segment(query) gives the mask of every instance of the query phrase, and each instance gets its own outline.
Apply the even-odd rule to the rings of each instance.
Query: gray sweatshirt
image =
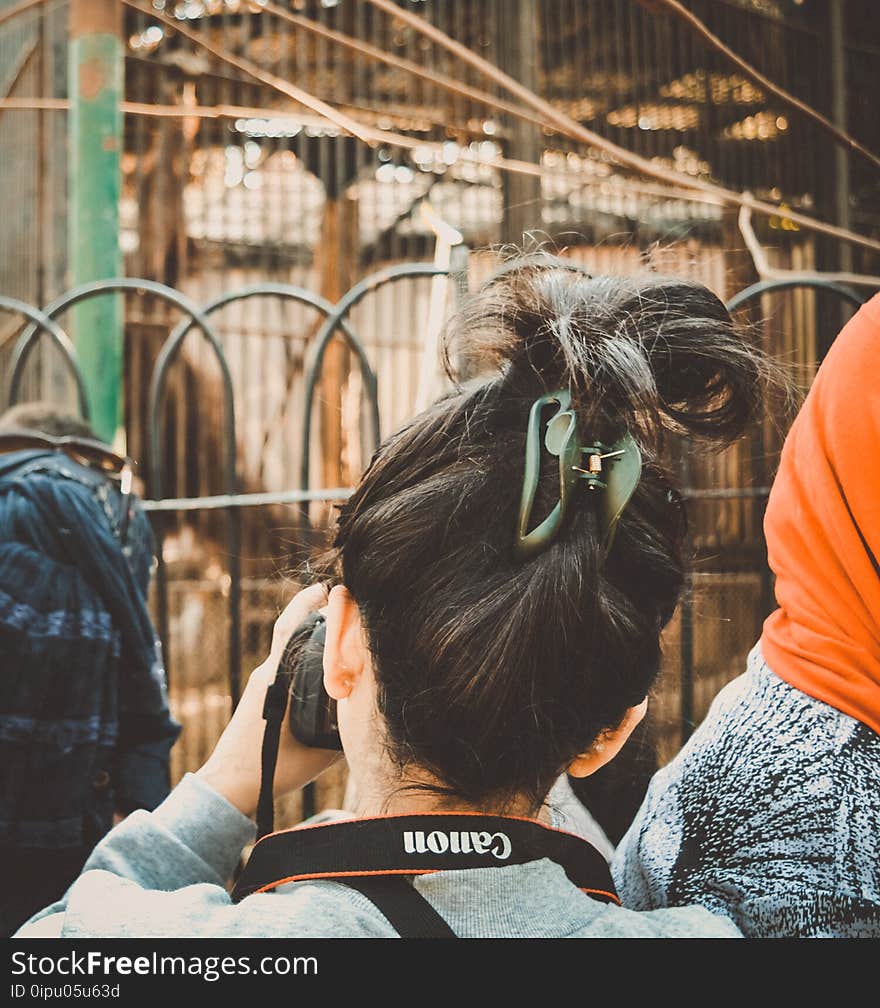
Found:
[[[234,905],[226,887],[244,847],[254,839],[255,825],[195,776],[187,775],[155,812],[135,811],[101,841],[62,900],[37,914],[17,932],[17,938],[58,933],[62,937],[397,937],[395,930],[368,898],[344,885],[326,880],[299,882],[280,887],[275,893],[255,894]],[[545,859],[518,865],[440,872],[416,878],[415,885],[460,937],[741,937],[733,922],[697,906],[637,912],[596,901],[572,885],[559,865]]]

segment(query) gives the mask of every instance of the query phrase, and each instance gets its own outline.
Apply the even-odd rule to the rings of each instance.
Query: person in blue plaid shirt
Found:
[[[0,930],[7,936],[49,899],[58,898],[78,873],[91,850],[118,818],[137,808],[154,809],[169,792],[169,752],[181,729],[170,713],[161,650],[146,604],[154,557],[152,531],[140,503],[119,478],[125,462],[98,441],[88,424],[39,402],[13,407],[0,418],[0,879]]]

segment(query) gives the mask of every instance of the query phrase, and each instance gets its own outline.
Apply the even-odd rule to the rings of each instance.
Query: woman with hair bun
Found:
[[[696,907],[638,913],[620,907],[610,881],[594,883],[566,860],[590,861],[588,845],[557,830],[547,795],[561,774],[589,775],[615,756],[643,715],[661,663],[660,634],[675,609],[683,583],[685,525],[680,497],[663,461],[668,434],[685,432],[722,446],[740,435],[759,406],[763,359],[735,330],[721,300],[700,284],[662,277],[590,278],[564,261],[541,255],[510,264],[473,297],[448,329],[456,351],[494,369],[447,394],[384,441],[339,515],[331,551],[323,560],[326,583],[297,594],[277,622],[271,655],[251,676],[242,700],[207,764],[183,780],[156,813],[135,813],[100,845],[62,902],[38,915],[21,934],[112,935],[392,936],[405,932],[379,910],[382,894],[361,884],[375,850],[363,842],[352,855],[365,858],[357,879],[285,865],[241,899],[225,887],[243,848],[253,837],[259,791],[264,699],[290,635],[314,609],[327,618],[322,670],[358,803],[350,821],[283,833],[284,842],[319,832],[325,839],[402,823],[401,843],[382,878],[403,874],[415,881],[402,886],[450,937],[739,936],[731,921]],[[304,786],[339,754],[302,745],[286,730],[280,745],[275,792]],[[269,836],[257,844],[246,874],[258,852],[277,842]]]

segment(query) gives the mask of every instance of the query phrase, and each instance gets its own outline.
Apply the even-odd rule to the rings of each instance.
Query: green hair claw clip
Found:
[[[539,396],[531,408],[528,424],[524,477],[515,549],[518,559],[527,560],[546,549],[557,537],[572,501],[585,482],[590,492],[603,491],[598,514],[604,552],[610,549],[618,521],[638,485],[641,473],[642,461],[638,445],[628,432],[611,447],[598,443],[580,445],[576,415],[571,408],[571,395],[566,389]],[[547,517],[529,532],[529,526],[540,474],[542,409],[555,403],[560,408],[547,424],[544,440],[545,449],[559,460],[559,500]]]

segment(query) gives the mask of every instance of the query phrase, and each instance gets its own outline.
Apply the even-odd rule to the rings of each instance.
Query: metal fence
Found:
[[[339,339],[360,367],[361,426],[370,451],[377,445],[382,433],[378,375],[351,320],[352,310],[365,298],[377,296],[385,287],[426,277],[449,277],[453,308],[468,288],[467,252],[462,248],[448,269],[425,263],[396,264],[365,277],[334,304],[304,289],[279,283],[249,285],[199,306],[178,291],[149,280],[128,277],[96,282],[69,291],[41,309],[0,295],[0,309],[26,319],[9,362],[7,397],[10,404],[20,400],[24,375],[42,338],[59,354],[86,419],[90,410],[74,346],[55,320],[81,300],[123,292],[163,299],[184,315],[164,341],[151,372],[144,504],[156,529],[158,566],[153,602],[168,667],[172,702],[186,729],[174,763],[177,777],[207,756],[239,695],[242,672],[262,658],[268,647],[273,619],[292,583],[267,574],[255,577],[242,571],[242,523],[245,515],[274,505],[292,509],[296,546],[302,556],[320,540],[327,511],[310,514],[310,506],[343,500],[351,491],[346,486],[316,486],[314,416],[329,346]],[[772,583],[761,536],[761,522],[774,462],[765,437],[759,437],[758,451],[764,462],[762,481],[746,484],[741,456],[726,468],[696,472],[687,444],[679,452],[684,495],[695,512],[695,562],[677,615],[666,634],[666,664],[658,696],[661,723],[659,762],[670,758],[699,721],[718,689],[737,673],[772,604]],[[285,490],[243,493],[240,475],[240,442],[231,370],[212,318],[223,306],[256,297],[287,299],[307,304],[322,315],[322,322],[310,344],[301,387],[299,469]],[[167,417],[169,378],[180,359],[182,343],[195,328],[217,362],[222,392],[221,490],[219,494],[168,496],[166,442],[162,435]],[[227,569],[168,579],[167,517],[184,522],[219,513],[225,520],[210,533],[221,538]],[[728,300],[730,312],[765,306],[780,292],[818,293],[853,310],[863,299],[846,286],[819,280],[783,280],[753,284]],[[219,671],[204,630],[225,625],[225,645],[214,652],[224,655],[225,674]],[[186,634],[186,612],[194,606],[202,614],[193,632]],[[290,813],[294,818],[314,808],[315,795]],[[717,529],[728,524],[733,530],[722,543]],[[776,430],[776,448],[785,431]]]
[[[62,156],[70,129],[70,3],[46,0],[0,25],[1,221],[0,369],[14,398],[47,398],[88,413],[86,386],[69,333],[85,337],[70,307],[102,297],[123,300],[125,426],[128,452],[142,462],[146,502],[160,547],[152,604],[166,651],[173,706],[186,727],[172,758],[175,777],[197,765],[213,745],[239,692],[242,674],[266,653],[274,617],[295,584],[297,568],[378,441],[424,402],[425,322],[496,268],[498,246],[529,233],[603,274],[645,268],[701,280],[758,328],[767,349],[799,370],[805,386],[856,294],[830,284],[750,284],[757,274],[733,218],[718,206],[684,201],[643,183],[596,151],[513,111],[506,91],[397,19],[360,0],[301,0],[251,4],[234,0],[126,4],[123,27],[125,105],[120,140],[119,244],[125,277],[71,289],[71,160]],[[874,235],[880,222],[880,193],[869,165],[854,157],[840,159],[816,124],[764,92],[660,5],[640,0],[398,0],[599,135],[666,167],[780,203],[780,216],[753,222],[773,268],[844,269],[843,246],[792,227],[785,206],[844,224]],[[705,459],[680,446],[681,479],[690,503],[694,562],[681,607],[664,635],[665,668],[652,711],[659,762],[672,757],[724,682],[737,673],[773,599],[760,523],[785,424],[766,424],[722,455]],[[768,77],[836,122],[834,106],[864,146],[880,147],[880,121],[873,111],[880,32],[872,0],[848,0],[846,36],[830,44],[829,5],[759,0],[693,0],[687,5],[720,39]],[[381,132],[389,142],[360,144],[267,83],[267,74],[296,85]],[[464,262],[438,257],[438,223],[473,249]],[[874,273],[877,256],[854,248],[851,267]],[[492,164],[498,155],[532,169],[524,174]]]
[[[512,116],[501,89],[397,21],[363,2],[311,0],[283,4],[289,16],[236,0],[161,1],[125,12],[125,98],[120,225],[126,274],[160,280],[206,302],[221,272],[294,282],[319,253],[323,200],[351,209],[358,240],[348,257],[366,274],[383,262],[422,259],[434,236],[418,211],[427,200],[474,246],[520,240],[523,230],[615,242],[620,235],[638,234],[640,243],[715,230],[718,210],[652,195],[603,158],[533,121]],[[679,21],[637,0],[403,0],[400,4],[505,70],[600,135],[659,163],[832,219],[838,182],[852,195],[852,224],[866,233],[877,226],[880,201],[871,168],[852,158],[845,180],[837,179],[832,148],[816,125],[762,92]],[[878,31],[871,0],[849,0],[850,30],[841,54],[829,53],[826,4],[749,0],[693,0],[688,6],[723,41],[786,90],[830,116],[829,62],[846,63],[848,121],[866,147],[878,149],[880,124],[873,108]],[[63,289],[68,236],[66,144],[69,112],[61,107],[0,110],[0,154],[5,176],[0,205],[12,255],[0,257],[0,290],[33,303],[44,303]],[[36,96],[60,102],[69,99],[66,60],[69,5],[47,1],[0,27],[0,97],[23,101]],[[303,114],[303,108],[174,29],[173,24],[198,33],[213,46],[357,115],[372,126],[445,146],[443,152],[357,144]],[[465,161],[483,151],[538,163],[549,172],[567,163],[577,172],[567,178],[524,176]],[[182,104],[196,110],[189,118],[171,113]],[[16,0],[0,0],[0,11],[13,7]]]

